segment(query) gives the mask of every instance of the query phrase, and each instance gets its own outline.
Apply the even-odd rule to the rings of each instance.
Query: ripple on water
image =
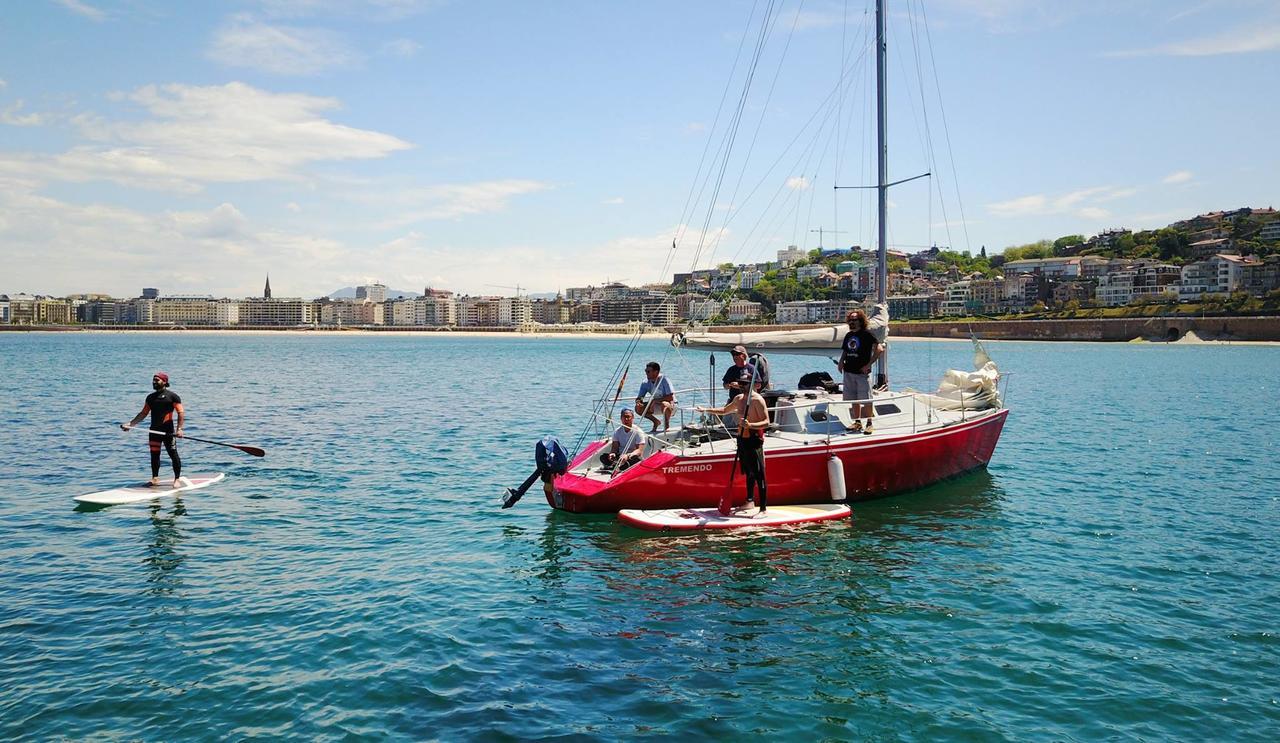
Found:
[[[501,489],[529,474],[533,440],[548,431],[576,440],[583,405],[602,392],[574,384],[609,376],[624,342],[466,338],[0,335],[0,371],[19,405],[0,405],[0,515],[6,528],[0,550],[0,734],[8,738],[410,738],[488,739],[653,737],[852,739],[1218,739],[1272,740],[1280,728],[1274,681],[1280,668],[1274,611],[1279,602],[1276,471],[1278,406],[1228,398],[1238,390],[1275,390],[1276,350],[1002,343],[989,350],[1015,376],[1012,417],[989,470],[900,498],[858,505],[852,521],[756,534],[649,536],[619,526],[610,518],[553,514],[533,495],[508,512],[495,508]],[[146,473],[143,440],[88,421],[116,421],[135,412],[152,369],[144,362],[161,354],[175,359],[175,385],[190,407],[190,429],[268,448],[264,461],[184,442],[189,470],[228,472],[220,486],[155,505],[77,511],[69,496]],[[894,347],[897,378],[918,388],[969,359],[963,343],[902,343]],[[534,354],[549,385],[496,413],[488,379],[520,379]],[[705,378],[705,359],[676,358],[665,343],[640,346],[680,378]],[[778,358],[775,377],[796,379],[814,360]],[[1213,391],[1214,409],[1200,380],[1228,375],[1239,384]],[[35,458],[25,429],[54,429]],[[1207,410],[1191,426],[1176,402]]]

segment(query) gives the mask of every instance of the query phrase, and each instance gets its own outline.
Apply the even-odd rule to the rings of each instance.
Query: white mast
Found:
[[[887,307],[887,230],[886,226],[888,177],[887,172],[887,127],[886,84],[887,78],[886,41],[886,25],[884,0],[877,0],[876,6],[877,96],[878,216],[878,240],[876,284],[877,302]],[[878,364],[878,374],[887,380],[887,354],[882,354]]]
[[[878,204],[878,259],[876,289],[878,302],[883,303],[887,302],[887,277],[886,228],[888,180],[887,175],[887,132],[886,87],[887,68],[886,57],[886,29],[884,0],[877,0],[876,13],[877,34],[876,38],[877,58],[877,108]]]

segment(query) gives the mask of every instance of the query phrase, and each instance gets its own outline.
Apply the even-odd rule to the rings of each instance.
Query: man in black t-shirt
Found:
[[[728,392],[730,401],[746,390],[756,372],[754,366],[748,362],[747,349],[743,346],[739,345],[732,348],[731,355],[734,363],[727,368],[722,378],[723,386]]]
[[[149,413],[151,417],[150,431],[148,438],[152,474],[149,484],[155,486],[159,484],[160,450],[163,445],[171,461],[174,474],[174,487],[180,487],[183,483],[181,479],[181,461],[177,451],[175,437],[183,436],[184,409],[180,397],[169,389],[169,378],[166,372],[157,372],[153,377],[153,392],[147,396],[142,409],[128,424],[121,424],[121,429],[126,431],[135,426]]]
[[[883,348],[867,328],[867,317],[861,309],[848,312],[847,322],[850,329],[843,339],[841,356],[837,366],[843,374],[843,399],[847,401],[868,401],[851,405],[851,416],[854,420],[850,431],[872,434],[872,419],[874,415],[874,406],[869,402],[872,398],[869,377],[872,366],[883,352]],[[866,419],[865,427],[862,422],[862,418]]]

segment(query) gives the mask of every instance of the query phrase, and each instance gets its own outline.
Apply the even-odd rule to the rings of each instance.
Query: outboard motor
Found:
[[[535,471],[516,489],[508,488],[507,493],[503,498],[502,509],[510,508],[522,497],[537,479],[542,479],[545,491],[549,493],[555,476],[566,474],[568,466],[568,454],[556,437],[549,435],[539,440],[535,447]]]

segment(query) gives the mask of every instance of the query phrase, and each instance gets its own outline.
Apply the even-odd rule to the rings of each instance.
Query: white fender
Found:
[[[833,454],[828,458],[827,469],[831,499],[834,502],[844,501],[846,498],[846,490],[843,464],[839,458]]]

